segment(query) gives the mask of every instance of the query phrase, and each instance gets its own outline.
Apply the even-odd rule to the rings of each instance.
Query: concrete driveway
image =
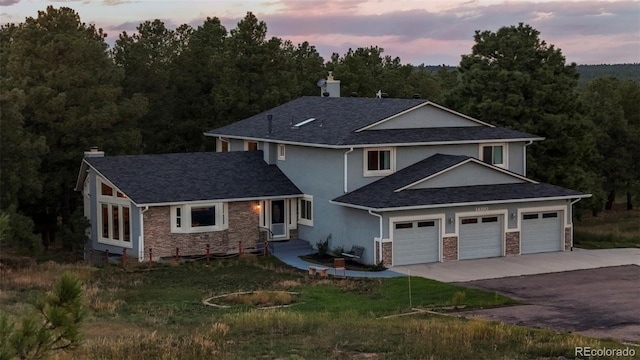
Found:
[[[572,251],[514,256],[485,259],[470,260],[402,266],[397,266],[390,269],[395,272],[434,279],[445,282],[461,282],[486,279],[560,272],[616,266],[629,265],[640,265],[640,249],[630,248],[620,249],[590,250],[576,249]]]
[[[461,285],[497,292],[522,301],[527,305],[464,312],[460,314],[469,317],[477,317],[526,326],[576,332],[592,337],[607,338],[636,343],[640,343],[640,267],[635,265],[622,266],[573,271],[547,274],[483,280],[461,283]]]

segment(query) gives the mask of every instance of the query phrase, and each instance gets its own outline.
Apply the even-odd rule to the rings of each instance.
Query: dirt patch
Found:
[[[463,312],[464,316],[479,317],[519,325],[576,332],[595,337],[608,338],[631,342],[640,342],[640,266],[630,265],[557,273],[483,280],[461,283],[462,285],[497,292],[526,303],[527,305]]]

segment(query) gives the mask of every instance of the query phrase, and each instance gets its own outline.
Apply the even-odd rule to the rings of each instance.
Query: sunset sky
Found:
[[[147,0],[62,0],[58,1],[0,0],[0,19],[3,24],[23,22],[26,17],[36,17],[38,10],[43,10],[49,5],[71,7],[80,14],[82,21],[101,27],[110,35],[107,40],[111,45],[122,31],[133,32],[140,23],[146,20],[161,19],[171,29],[185,23],[197,27],[208,17],[218,17],[229,31],[249,10],[268,25],[268,36],[276,36],[297,43],[307,41],[316,47],[326,61],[333,51],[343,55],[348,49],[375,45],[385,49],[385,55],[398,56],[405,63],[435,65],[458,65],[461,55],[470,53],[475,29],[495,31],[501,27],[525,22],[541,32],[540,38],[561,49],[569,64],[640,63],[640,1],[601,1],[545,0],[525,1],[503,0],[472,0],[468,1],[442,0],[240,0],[161,1]]]

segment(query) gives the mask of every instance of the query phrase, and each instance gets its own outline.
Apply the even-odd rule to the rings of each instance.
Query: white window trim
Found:
[[[170,209],[171,233],[196,233],[220,231],[228,229],[228,203],[212,202],[214,203],[207,203],[187,204],[175,206],[171,206]],[[216,220],[215,218],[216,225],[210,226],[193,227],[192,225],[191,212],[192,208],[205,207],[210,207],[212,206],[216,207],[215,214]],[[176,219],[177,213],[176,211],[177,207],[181,209],[181,226],[177,228]]]
[[[479,144],[479,154],[478,159],[483,162],[484,162],[483,157],[483,150],[485,147],[489,147],[502,146],[503,152],[503,163],[501,164],[490,164],[492,165],[501,168],[508,169],[508,154],[509,152],[508,143],[482,143],[484,144]]]
[[[249,151],[249,143],[256,143],[256,150],[259,150],[259,143],[258,141],[246,140],[244,142],[244,149],[245,151]]]
[[[395,173],[396,162],[395,155],[395,148],[391,147],[381,147],[377,148],[363,148],[363,177],[386,176]],[[368,153],[371,151],[390,151],[390,169],[382,170],[368,170]]]
[[[285,160],[286,156],[286,149],[285,144],[278,144],[278,160],[283,161]]]
[[[230,146],[231,146],[229,139],[220,137],[219,139],[218,137],[218,144],[219,152],[223,152],[227,152],[231,150]],[[228,150],[224,151],[222,147],[223,143],[226,143],[227,145],[227,149]]]
[[[309,195],[305,195],[301,198],[299,198],[298,203],[298,224],[300,224],[308,226],[313,226],[313,222],[315,210],[313,204],[313,196]],[[303,218],[301,217],[302,211],[302,206],[301,201],[306,201],[311,203],[311,218],[309,219]]]
[[[297,229],[298,209],[298,201],[295,199],[289,199],[288,202],[289,202],[288,207],[289,214],[288,215],[288,227],[290,230],[293,229]]]
[[[108,181],[100,177],[96,177],[96,193],[97,219],[97,239],[98,243],[127,248],[132,248],[133,238],[133,231],[131,203],[127,197],[122,198],[117,196],[118,193],[125,194]],[[114,206],[118,207],[118,232],[121,238],[120,240],[113,239],[113,214],[112,207]],[[108,205],[108,238],[103,237],[103,230],[102,205]],[[123,208],[129,208],[129,234],[130,238],[128,242],[124,240],[124,213]],[[102,195],[102,184],[112,187],[113,195]]]

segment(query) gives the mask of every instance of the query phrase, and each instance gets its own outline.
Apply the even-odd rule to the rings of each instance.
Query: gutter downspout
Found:
[[[349,150],[344,153],[344,193],[347,193],[348,191],[348,154],[354,151],[354,149],[352,146]]]
[[[382,252],[383,241],[382,243],[383,235],[383,217],[381,214],[373,213],[372,210],[368,210],[368,213],[371,215],[379,218],[379,242],[378,257],[381,263],[382,262],[383,250]],[[375,248],[375,238],[374,240],[374,250]]]
[[[143,215],[149,208],[149,206],[145,206],[145,208],[139,212],[140,227],[139,244],[139,250],[138,248],[139,254],[139,261],[143,261],[145,256],[144,251],[144,222]]]
[[[533,143],[533,140],[530,140],[527,144],[526,142],[523,148],[523,176],[527,176],[527,160],[526,148]]]

